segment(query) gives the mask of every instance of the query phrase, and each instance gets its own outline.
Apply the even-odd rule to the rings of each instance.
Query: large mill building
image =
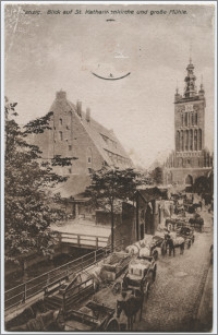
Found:
[[[66,92],[60,91],[56,93],[56,97],[49,110],[53,115],[50,121],[50,129],[41,134],[33,135],[32,141],[42,150],[42,160],[49,160],[58,154],[62,157],[69,157],[73,158],[72,162],[72,166],[56,167],[56,172],[64,176],[70,177],[67,182],[60,185],[59,191],[63,197],[73,196],[84,191],[86,187],[90,182],[90,175],[93,171],[101,169],[103,166],[116,167],[123,169],[133,167],[133,163],[130,159],[112,130],[109,130],[100,124],[91,117],[91,112],[88,107],[85,112],[82,109],[82,104],[79,100],[75,105],[67,99]]]
[[[187,74],[185,78],[185,87],[184,94],[180,95],[177,88],[176,90],[174,102],[174,114],[175,150],[169,157],[166,162],[165,177],[167,183],[177,183],[189,185],[193,185],[194,181],[201,176],[207,176],[213,165],[213,158],[205,147],[205,124],[206,102],[205,93],[203,85],[201,82],[199,92],[196,88],[196,77],[194,73],[194,66],[191,59],[186,69],[187,70]]]

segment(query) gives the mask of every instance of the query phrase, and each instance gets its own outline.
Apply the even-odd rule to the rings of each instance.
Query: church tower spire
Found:
[[[191,57],[188,65],[186,69],[187,71],[187,77],[186,75],[184,82],[185,80],[186,84],[185,88],[184,97],[188,98],[190,97],[194,97],[196,94],[196,89],[195,85],[196,77],[194,74],[194,65],[192,64],[192,60]]]

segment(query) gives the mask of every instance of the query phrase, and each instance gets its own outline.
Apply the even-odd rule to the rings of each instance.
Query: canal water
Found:
[[[42,259],[44,258],[39,259],[37,263],[34,263],[26,268],[24,276],[23,271],[21,266],[15,265],[13,263],[6,265],[5,270],[5,289],[6,291],[21,284],[50,271],[60,266],[70,262],[74,260],[91,252],[91,250],[84,249],[72,248],[71,253],[67,254],[68,253],[57,254],[52,260]]]

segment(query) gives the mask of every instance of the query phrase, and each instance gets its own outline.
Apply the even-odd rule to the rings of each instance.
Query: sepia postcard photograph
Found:
[[[1,151],[1,334],[8,334],[52,334],[101,332],[126,333],[217,333],[217,196],[216,192],[217,168],[217,104],[216,97],[217,75],[217,1],[155,1],[151,2],[69,1],[1,1],[2,71]]]

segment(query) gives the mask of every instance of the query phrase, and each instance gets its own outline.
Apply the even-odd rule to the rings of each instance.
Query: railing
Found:
[[[67,243],[75,245],[81,247],[92,247],[96,249],[106,247],[108,243],[108,237],[104,236],[96,236],[84,234],[84,235],[72,233],[65,232],[61,232],[60,235],[60,242],[63,243]]]
[[[105,247],[91,252],[70,262],[63,265],[37,277],[30,280],[20,285],[6,291],[5,292],[5,311],[6,311],[23,303],[27,300],[39,294],[46,295],[46,292],[53,286],[58,288],[64,281],[70,275],[79,273],[88,267],[97,263],[104,258],[107,257],[110,252],[109,247]],[[122,249],[124,239],[120,240],[116,240],[116,245],[120,245],[120,249]]]
[[[70,275],[78,273],[89,266],[95,264],[108,255],[109,250],[106,248],[101,248],[103,249],[96,250],[76,259],[77,260],[72,261],[46,273],[30,280],[5,292],[5,310],[16,306],[24,302],[37,294],[46,292],[50,286],[57,284],[59,287],[63,281]]]

